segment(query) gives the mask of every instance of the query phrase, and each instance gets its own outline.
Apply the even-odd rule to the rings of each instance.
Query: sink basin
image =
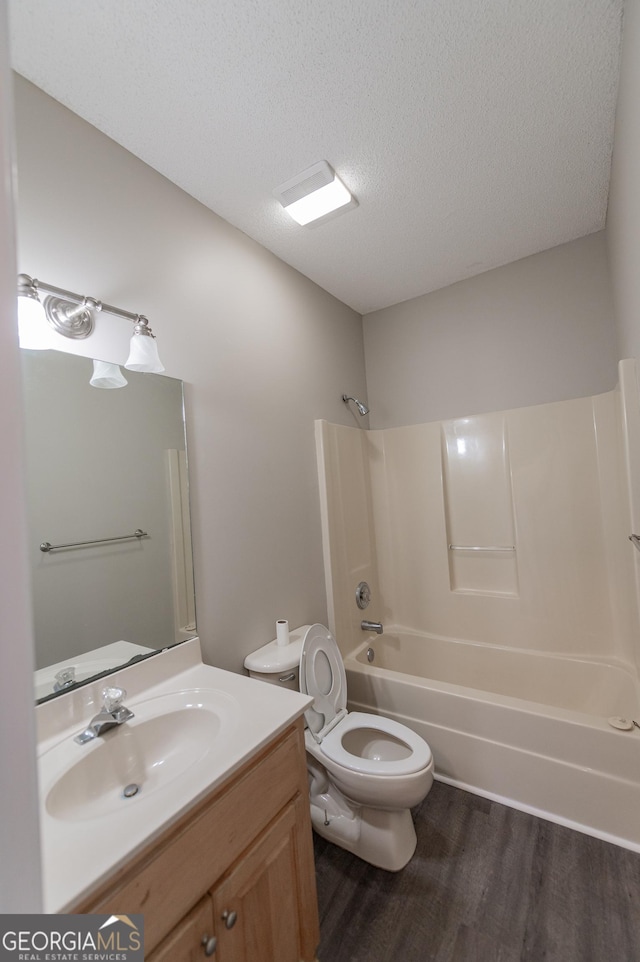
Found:
[[[194,766],[207,766],[207,759],[223,749],[222,742],[235,726],[237,707],[235,699],[224,692],[215,690],[194,690],[174,692],[128,705],[134,711],[135,717],[84,746],[67,739],[41,756],[41,779],[45,794],[45,809],[53,818],[70,821],[87,820],[118,812],[125,813],[181,778],[187,778]]]
[[[103,679],[37,706],[39,795],[44,909],[47,913],[71,912],[96,886],[113,877],[135,854],[215,791],[299,718],[311,702],[308,697],[202,663],[199,639],[193,639],[156,654],[153,658],[129,665],[109,678],[110,684],[130,690],[124,703],[136,716],[99,738],[79,746],[74,740],[98,711]],[[124,789],[133,782],[139,789],[132,797],[123,797]]]

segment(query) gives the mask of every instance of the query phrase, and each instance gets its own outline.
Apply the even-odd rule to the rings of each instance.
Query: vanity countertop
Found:
[[[193,639],[105,678],[36,707],[39,734],[38,751],[44,910],[49,913],[68,911],[212,790],[221,784],[303,713],[312,701],[307,696],[201,663],[199,639]],[[126,705],[136,717],[84,746],[73,740],[100,708],[101,690],[106,684],[127,689]],[[123,788],[131,781],[140,788],[132,797],[123,797]]]

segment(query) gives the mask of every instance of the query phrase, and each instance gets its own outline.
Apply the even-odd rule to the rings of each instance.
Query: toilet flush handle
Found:
[[[281,683],[286,683],[294,680],[296,676],[295,672],[291,672],[285,675],[279,676],[278,681]]]

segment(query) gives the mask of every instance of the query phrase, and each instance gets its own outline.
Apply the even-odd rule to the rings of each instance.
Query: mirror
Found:
[[[60,352],[22,350],[28,513],[36,662],[35,695],[39,702],[93,678],[194,636],[195,610],[186,464],[186,447],[182,382],[167,376],[123,371],[128,385],[118,389],[98,389],[88,384],[94,368],[90,358]]]

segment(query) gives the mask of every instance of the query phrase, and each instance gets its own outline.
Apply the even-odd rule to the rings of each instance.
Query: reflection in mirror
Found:
[[[42,700],[136,659],[194,636],[195,618],[182,382],[165,376],[126,371],[127,385],[115,390],[101,390],[89,385],[94,363],[88,358],[55,351],[22,351],[25,422],[28,511],[36,664],[36,700]]]

